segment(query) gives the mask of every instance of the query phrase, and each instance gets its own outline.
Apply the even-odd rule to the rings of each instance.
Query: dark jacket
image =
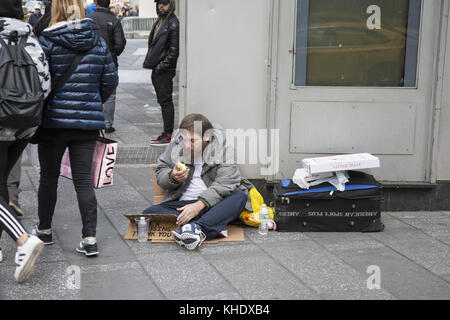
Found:
[[[42,16],[42,15],[40,12],[39,14],[33,13],[32,15],[31,13],[28,23],[34,27],[34,26],[37,22]]]
[[[117,57],[121,55],[124,50],[126,45],[126,41],[123,29],[120,20],[116,18],[113,12],[108,9],[101,7],[97,7],[94,12],[88,15],[87,17],[93,20],[100,28],[101,34],[103,38],[106,42],[110,51],[111,55],[116,67],[118,67],[118,61]]]
[[[148,51],[143,66],[144,68],[151,69],[156,73],[168,71],[176,69],[177,62],[179,55],[179,20],[173,13],[155,37],[153,36],[155,31],[156,26],[161,18],[153,25],[149,38],[148,45]]]
[[[118,84],[117,70],[113,62],[105,41],[101,38],[99,27],[90,18],[69,22],[58,23],[43,31],[39,40],[49,62],[53,88],[58,83],[71,64],[77,53],[87,53],[68,80],[51,101],[45,107],[42,127],[49,128],[56,128],[90,130],[96,130],[104,128],[103,102],[107,100]]]

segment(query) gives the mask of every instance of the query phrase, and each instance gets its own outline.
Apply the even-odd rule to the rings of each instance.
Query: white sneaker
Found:
[[[23,245],[18,247],[16,254],[15,261],[17,265],[15,273],[16,282],[20,283],[24,282],[32,273],[34,269],[34,265],[36,260],[41,253],[43,249],[44,245],[42,241],[37,237],[30,234],[27,239]]]
[[[3,257],[1,247],[0,249],[0,262],[2,262],[3,261]]]

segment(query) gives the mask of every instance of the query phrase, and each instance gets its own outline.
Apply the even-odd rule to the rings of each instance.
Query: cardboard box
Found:
[[[154,187],[153,189],[154,199],[154,203],[155,205],[161,203],[164,199],[165,194],[165,190],[162,188],[157,184],[156,167],[153,166],[152,168],[153,176],[153,183]]]
[[[126,240],[137,240],[137,227],[135,222],[135,218],[146,217],[150,218],[149,233],[149,241],[156,243],[163,242],[174,242],[172,231],[178,227],[176,224],[177,216],[173,214],[139,214],[135,215],[123,215],[130,221],[124,238]],[[240,242],[245,241],[243,227],[233,225],[229,225],[227,229],[227,237],[210,240],[203,243],[233,242]]]
[[[380,167],[380,162],[378,158],[368,153],[361,153],[359,154],[338,155],[329,157],[307,158],[302,160],[303,167],[307,170],[309,174],[334,171],[338,171],[357,170]]]

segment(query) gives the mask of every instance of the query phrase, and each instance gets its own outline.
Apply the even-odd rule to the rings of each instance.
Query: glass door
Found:
[[[273,179],[291,177],[303,158],[336,154],[368,152],[380,157],[382,167],[371,172],[381,181],[410,181],[425,182],[430,180],[431,172],[430,156],[432,145],[432,100],[435,75],[440,12],[440,1],[400,0],[275,0],[273,39],[276,47],[272,65],[277,66],[272,75],[276,96],[271,109],[269,123],[280,130],[280,171]]]

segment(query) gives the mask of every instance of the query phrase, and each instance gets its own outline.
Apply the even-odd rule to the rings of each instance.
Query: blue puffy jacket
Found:
[[[41,34],[39,41],[47,57],[50,67],[53,87],[57,84],[70,66],[77,53],[82,52],[87,52],[69,79],[44,109],[43,128],[59,128],[89,130],[96,130],[105,128],[104,121],[103,104],[109,97],[118,84],[118,77],[116,68],[105,42],[101,37],[99,27],[90,19],[84,19],[71,22],[60,22],[44,30]]]

